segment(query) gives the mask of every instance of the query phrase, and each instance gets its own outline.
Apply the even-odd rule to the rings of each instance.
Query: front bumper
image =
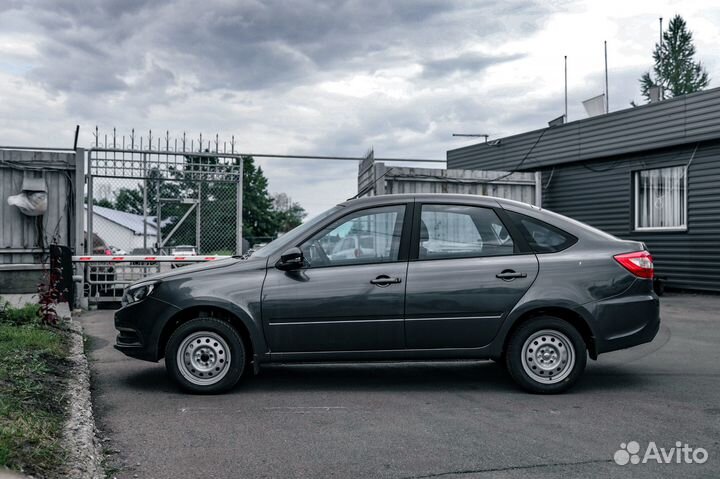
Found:
[[[151,296],[143,300],[124,307],[117,311],[114,316],[115,327],[118,333],[114,347],[125,355],[139,359],[155,362],[160,359],[159,344],[161,334],[164,326],[179,309],[167,303],[156,299]]]

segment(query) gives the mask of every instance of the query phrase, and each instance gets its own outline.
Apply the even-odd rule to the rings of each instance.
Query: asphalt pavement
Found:
[[[180,393],[166,376],[163,362],[156,364],[130,359],[113,349],[112,311],[93,311],[80,316],[89,340],[95,411],[112,478],[355,478],[616,477],[719,477],[720,469],[720,296],[668,295],[662,298],[662,330],[651,344],[601,356],[598,362],[589,361],[587,371],[577,386],[566,394],[551,396],[531,395],[518,390],[502,368],[493,362],[395,363],[265,366],[258,375],[245,378],[231,393],[218,396],[194,396]],[[686,464],[669,450],[679,443],[708,451],[705,464]],[[617,465],[616,452],[633,441],[638,442],[640,464]],[[673,463],[641,462],[651,442],[671,456]],[[630,458],[623,450],[617,458]]]

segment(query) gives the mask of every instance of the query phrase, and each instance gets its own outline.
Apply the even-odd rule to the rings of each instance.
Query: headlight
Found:
[[[156,282],[146,282],[129,287],[125,292],[122,299],[122,305],[125,306],[142,300],[151,294],[155,288]]]

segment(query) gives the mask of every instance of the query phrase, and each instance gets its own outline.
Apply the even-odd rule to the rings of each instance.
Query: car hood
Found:
[[[230,258],[197,263],[180,267],[167,272],[160,273],[148,276],[137,282],[154,281],[170,279],[177,279],[197,272],[225,268],[236,265],[240,265],[249,269],[257,268],[260,264],[266,262],[267,258],[258,257],[254,258],[252,256],[246,259],[236,258]]]

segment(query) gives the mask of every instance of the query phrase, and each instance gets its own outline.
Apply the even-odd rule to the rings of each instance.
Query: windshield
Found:
[[[253,253],[252,257],[267,257],[276,253],[281,249],[295,242],[295,240],[330,215],[342,207],[338,205],[320,214],[291,230],[269,243],[261,249]]]

